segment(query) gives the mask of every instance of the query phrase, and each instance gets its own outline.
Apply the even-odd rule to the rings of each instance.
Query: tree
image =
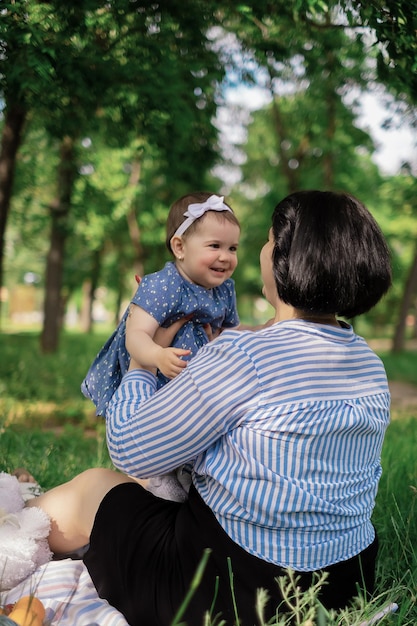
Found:
[[[57,111],[61,109],[64,117],[67,111],[62,111],[69,104],[67,96],[70,92],[76,102],[79,92],[89,94],[88,85],[79,80],[82,71],[77,73],[78,91],[69,79],[73,69],[71,62],[74,58],[74,50],[78,51],[75,57],[83,68],[89,63],[83,56],[78,42],[70,44],[76,28],[80,21],[80,17],[95,3],[86,1],[81,9],[77,7],[68,7],[66,13],[62,13],[62,3],[26,1],[5,2],[2,7],[2,18],[0,22],[0,42],[2,54],[0,56],[0,87],[4,100],[4,121],[0,159],[0,285],[3,284],[4,239],[9,212],[16,162],[16,156],[22,140],[24,124],[43,112],[45,116],[45,126],[56,127]],[[77,128],[77,117],[72,110],[67,118],[67,128],[71,123]]]
[[[213,141],[216,132],[210,121],[215,107],[216,82],[221,76],[221,68],[215,54],[211,52],[205,32],[209,6],[205,3],[195,3],[192,11],[184,13],[177,2],[151,4],[142,12],[133,3],[120,1],[103,7],[101,2],[87,1],[76,6],[64,6],[59,1],[52,11],[51,4],[32,1],[7,4],[4,13],[4,31],[0,33],[5,53],[4,71],[5,84],[11,83],[14,78],[25,109],[42,119],[49,134],[63,145],[76,145],[81,133],[91,132],[96,125],[108,131],[117,127],[117,132],[146,137],[160,147],[165,146],[166,161],[174,176],[181,171],[183,180],[192,180],[192,173],[200,172],[214,156]],[[58,197],[66,199],[51,204],[53,230],[58,205],[60,227],[59,238],[53,233],[48,263],[46,291],[60,293],[62,284],[62,262],[68,228],[63,223],[70,211],[72,190],[69,186],[64,190],[58,190]],[[42,347],[46,352],[55,349],[58,341],[59,313],[57,296],[46,299],[45,324],[42,334]],[[11,24],[26,45],[12,70],[9,64],[14,48],[20,49],[7,27]],[[19,84],[19,78],[36,58],[36,71],[32,82]],[[62,172],[68,170],[67,159],[58,176],[59,185],[63,181]],[[6,112],[14,108],[15,100],[7,103]],[[14,164],[7,172],[9,188]],[[8,210],[2,210],[4,230]],[[74,173],[78,168],[74,160],[70,167]],[[38,75],[46,76],[46,81],[38,80]],[[75,184],[74,176],[66,181]],[[42,59],[38,64],[35,53]],[[56,284],[49,284],[53,276]],[[56,268],[48,266],[56,262]],[[59,243],[60,253],[55,249]]]
[[[63,299],[63,280],[69,285],[78,273],[65,270],[72,263],[64,249],[69,240],[74,245],[73,233],[75,220],[86,220],[86,203],[82,201],[74,211],[83,182],[81,140],[86,137],[98,138],[104,149],[129,148],[122,190],[130,200],[124,203],[102,190],[86,185],[87,200],[102,194],[103,203],[93,202],[97,213],[104,212],[108,222],[102,238],[91,242],[91,267],[98,271],[98,263],[118,240],[119,262],[126,247],[126,221],[133,225],[166,207],[179,194],[210,179],[207,174],[217,155],[216,132],[211,120],[221,99],[219,87],[226,69],[232,68],[239,80],[256,80],[260,65],[266,69],[272,92],[277,95],[276,85],[295,77],[296,90],[303,98],[287,93],[274,99],[276,151],[283,174],[282,190],[296,187],[302,181],[316,181],[317,162],[323,163],[321,185],[329,186],[344,183],[340,163],[344,158],[346,178],[353,144],[349,136],[343,137],[343,127],[350,127],[349,114],[342,101],[343,91],[360,82],[358,69],[368,77],[363,64],[364,29],[369,29],[377,42],[372,44],[378,56],[378,77],[411,99],[415,94],[415,54],[416,8],[403,0],[346,1],[299,0],[295,3],[265,1],[250,2],[201,0],[185,4],[179,0],[139,3],[125,0],[104,4],[98,0],[83,0],[74,5],[55,0],[44,2],[36,0],[5,1],[0,24],[0,90],[5,102],[2,145],[0,153],[0,282],[3,278],[3,246],[11,194],[18,181],[13,182],[17,151],[25,135],[34,127],[43,126],[56,150],[71,142],[71,177],[66,190],[61,190],[63,161],[56,176],[58,189],[48,202],[52,223],[60,221],[60,265],[45,272],[47,277],[56,276],[55,290]],[[233,33],[244,53],[236,56],[226,47],[218,48],[214,37],[220,32]],[[45,350],[57,345],[59,322],[42,332]],[[144,154],[135,150],[139,143],[156,156],[154,175],[143,177],[148,165]],[[137,260],[151,249],[144,244],[145,231],[135,229]],[[44,319],[59,320],[60,309],[57,298],[49,298],[51,310]],[[286,125],[292,119],[299,119],[289,147]],[[357,143],[369,149],[365,135],[352,128]],[[152,198],[144,187],[144,180],[156,193]],[[317,148],[318,132],[328,138]],[[61,205],[59,221],[52,212]],[[49,253],[50,265],[57,255]]]
[[[406,94],[412,103],[417,104],[417,42],[416,38],[417,26],[417,7],[416,3],[403,0],[372,0],[368,2],[355,1],[353,5],[359,13],[362,24],[369,27],[373,32],[378,43],[377,67],[378,77],[381,82],[391,88],[398,94]],[[348,8],[348,14],[351,20],[356,18]],[[349,8],[349,3],[345,2],[344,6]]]
[[[64,312],[64,304],[61,292],[65,242],[67,238],[67,219],[71,204],[73,188],[76,172],[74,166],[74,141],[68,136],[63,138],[60,149],[60,162],[58,168],[57,192],[56,199],[50,206],[51,225],[50,246],[47,258],[46,270],[43,331],[41,337],[41,347],[44,352],[53,352],[57,346],[57,342]]]
[[[361,25],[370,29],[375,39],[375,43],[377,63],[377,78],[383,84],[402,101],[407,102],[414,117],[417,103],[417,7],[416,3],[403,0],[372,0],[368,2],[357,1],[353,2],[346,1],[341,4],[351,26]],[[417,289],[417,244],[412,258],[401,301],[398,316],[392,347],[393,351],[399,351],[404,348],[406,335],[405,330],[406,319],[415,293]],[[322,9],[318,0],[306,0],[301,3],[300,12],[305,11],[308,21],[311,17],[311,10],[321,13]]]
[[[22,61],[26,54],[27,50],[25,43],[25,30],[21,27],[24,22],[23,14],[23,5],[11,3],[4,4],[2,11],[2,20],[0,20],[0,70],[1,90],[4,100],[4,120],[1,138],[0,157],[0,288],[3,284],[4,271],[3,266],[6,225],[10,207],[14,178],[16,155],[22,140],[22,134],[29,107],[25,93],[21,86],[22,65],[28,70],[27,63]],[[25,78],[26,83],[32,84],[38,80],[34,76],[34,72],[29,70]]]
[[[204,30],[207,5],[199,14],[199,19],[189,20],[189,14],[178,13],[187,26],[185,31],[177,18],[178,7],[172,2],[164,13],[159,14],[160,5],[153,5],[153,11],[141,14],[146,26],[142,40],[138,44],[137,31],[137,16],[125,21],[128,27],[113,52],[123,60],[119,83],[110,87],[106,105],[100,109],[101,125],[99,142],[107,142],[107,150],[125,146],[124,181],[118,192],[123,198],[116,199],[111,213],[117,212],[119,220],[110,224],[103,233],[107,238],[114,237],[115,229],[119,230],[120,216],[128,223],[131,245],[136,254],[134,261],[137,273],[143,272],[143,248],[138,223],[143,206],[144,186],[142,180],[144,149],[156,151],[154,176],[164,177],[166,191],[170,190],[170,202],[174,199],[173,190],[200,186],[206,172],[216,158],[215,146],[216,130],[212,123],[217,87],[223,71],[215,55],[211,50]],[[93,245],[104,248],[105,240]],[[120,292],[124,286],[122,282],[117,285]],[[119,135],[119,141],[108,138]],[[97,257],[93,248],[93,259]]]
[[[398,352],[404,349],[406,338],[406,325],[409,314],[412,313],[417,317],[415,298],[417,291],[417,267],[416,262],[417,252],[416,248],[417,234],[417,216],[415,199],[416,189],[416,178],[404,169],[398,176],[387,178],[381,186],[380,197],[380,205],[386,207],[383,218],[383,226],[389,242],[392,253],[393,279],[393,287],[387,297],[388,299],[387,305],[390,309],[394,328],[393,338],[391,347],[394,352]]]

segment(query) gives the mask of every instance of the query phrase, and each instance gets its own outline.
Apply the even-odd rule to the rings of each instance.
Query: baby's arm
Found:
[[[163,348],[154,341],[155,334],[159,327],[158,322],[148,313],[140,307],[131,303],[129,313],[126,323],[126,347],[132,359],[146,369],[159,369],[167,378],[173,378],[179,374],[186,366],[186,362],[179,357],[189,355],[191,351],[171,347]]]

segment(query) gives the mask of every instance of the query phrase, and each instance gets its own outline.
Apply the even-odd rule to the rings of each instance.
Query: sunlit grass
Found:
[[[0,440],[1,446],[0,471],[10,472],[19,467],[25,467],[33,474],[44,489],[48,489],[56,485],[69,480],[82,471],[92,467],[112,467],[107,450],[103,423],[92,430],[87,431],[82,427],[70,425],[50,430],[43,430],[28,428],[20,425],[0,428]]]

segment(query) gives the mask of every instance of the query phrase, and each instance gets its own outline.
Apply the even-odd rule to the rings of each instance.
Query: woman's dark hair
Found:
[[[280,202],[275,208],[272,218],[272,229],[274,242],[273,267],[278,294],[282,301],[298,309],[315,313],[334,313],[347,318],[352,318],[369,310],[381,299],[391,285],[390,253],[383,235],[377,223],[365,206],[350,194],[311,190],[293,193]]]

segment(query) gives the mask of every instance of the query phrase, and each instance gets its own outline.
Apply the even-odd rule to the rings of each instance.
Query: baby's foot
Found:
[[[18,482],[25,483],[35,483],[37,482],[33,476],[31,475],[29,471],[24,468],[20,467],[11,472],[11,475],[16,476]]]
[[[185,502],[188,498],[188,493],[184,490],[175,473],[171,473],[149,478],[147,488],[149,491],[158,497],[164,499],[179,502]]]
[[[10,474],[16,477],[19,483],[21,494],[25,503],[29,500],[42,494],[43,490],[30,472],[24,468],[17,468]]]

